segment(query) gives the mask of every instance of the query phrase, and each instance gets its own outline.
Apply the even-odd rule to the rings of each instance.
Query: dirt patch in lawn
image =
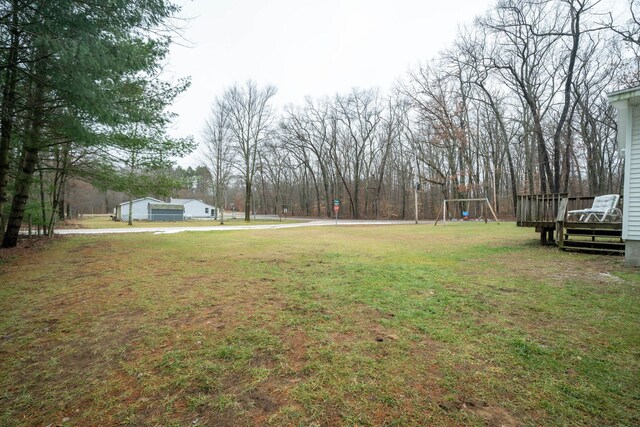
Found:
[[[308,360],[307,353],[307,348],[309,340],[305,332],[301,330],[293,330],[281,335],[285,347],[287,375],[286,381],[292,384],[294,384],[299,381],[303,375],[302,370]]]
[[[471,399],[458,398],[458,399],[441,402],[439,405],[445,412],[453,412],[462,411],[473,415],[483,421],[484,424],[489,427],[518,427],[523,424],[519,421],[503,408],[488,405],[484,402]]]
[[[521,259],[510,254],[503,254],[493,255],[489,258],[481,258],[467,261],[462,271],[468,276],[487,276],[487,269],[495,272],[497,267],[500,279],[511,278],[534,280],[542,280],[546,283],[561,286],[568,281],[583,280],[587,277],[591,283],[605,284],[624,281],[609,272],[619,270],[623,261],[622,257],[614,256],[597,256],[586,254],[562,252],[554,248],[534,248],[542,254],[532,254],[530,259]]]
[[[53,237],[47,237],[43,236],[37,237],[28,237],[22,236],[18,239],[17,246],[13,248],[0,248],[0,266],[23,258],[29,258],[48,248],[55,242],[63,239],[67,236],[59,236],[57,235]]]
[[[508,413],[505,409],[493,406],[480,406],[478,407],[470,407],[468,410],[480,418],[490,427],[517,427],[521,425],[519,421]]]

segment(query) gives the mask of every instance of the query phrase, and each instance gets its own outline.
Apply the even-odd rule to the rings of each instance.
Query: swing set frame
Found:
[[[483,198],[471,198],[449,199],[444,199],[441,211],[443,213],[442,220],[443,226],[446,226],[447,218],[446,213],[447,215],[447,203],[452,202],[463,202],[480,201],[484,201],[487,205],[493,217],[497,224],[500,224],[491,205],[487,197]],[[439,212],[434,225],[437,225],[440,217]],[[485,223],[488,221],[485,217]]]

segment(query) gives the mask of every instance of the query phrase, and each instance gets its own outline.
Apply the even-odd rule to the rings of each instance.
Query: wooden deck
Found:
[[[516,215],[517,225],[523,227],[538,227],[555,228],[561,201],[566,198],[566,206],[562,206],[568,211],[588,208],[592,206],[595,196],[570,196],[566,194],[544,194],[540,195],[519,195],[517,200]]]
[[[521,227],[531,227],[540,233],[540,244],[556,244],[560,249],[569,250],[616,254],[624,254],[624,242],[621,238],[622,232],[622,222],[584,222],[566,221],[566,211],[591,208],[595,196],[570,196],[566,194],[544,194],[540,195],[519,195],[516,213],[517,225]],[[618,203],[622,207],[622,200]]]

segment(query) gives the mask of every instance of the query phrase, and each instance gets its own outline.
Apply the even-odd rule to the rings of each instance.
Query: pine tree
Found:
[[[11,160],[17,161],[13,179],[12,202],[2,247],[15,246],[37,165],[46,160],[53,146],[64,143],[89,151],[96,161],[85,164],[94,166],[93,170],[83,170],[83,179],[106,181],[105,170],[116,171],[115,163],[120,156],[111,154],[125,148],[122,141],[136,141],[149,158],[155,155],[160,164],[175,152],[183,152],[191,147],[189,141],[172,141],[164,136],[164,130],[171,118],[166,110],[176,96],[189,85],[185,80],[172,85],[161,81],[158,77],[171,40],[168,22],[180,9],[169,0],[96,0],[90,3],[78,0],[35,1],[15,0],[0,0],[2,15],[0,22],[3,47],[4,75],[2,79],[2,103],[0,159],[0,213],[5,214],[4,204],[12,175]],[[146,137],[137,137],[134,130]]]

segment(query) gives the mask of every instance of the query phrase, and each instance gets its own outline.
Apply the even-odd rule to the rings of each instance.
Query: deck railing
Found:
[[[528,195],[519,195],[517,200],[516,217],[517,225],[524,227],[538,227],[548,225],[555,224],[559,205],[562,198],[566,198],[568,194],[530,194]]]
[[[558,218],[558,210],[562,199],[566,199],[566,211],[591,208],[595,196],[571,196],[561,194],[519,195],[517,199],[516,216],[517,225],[524,227],[554,227],[557,220],[564,220],[564,218]],[[621,196],[618,208],[622,208],[622,198]],[[563,216],[565,210],[563,205]]]

